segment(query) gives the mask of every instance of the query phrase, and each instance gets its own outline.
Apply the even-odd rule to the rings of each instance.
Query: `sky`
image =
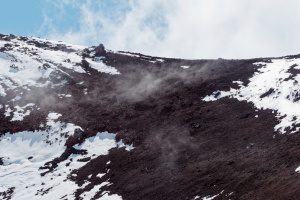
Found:
[[[10,0],[1,2],[0,13],[0,33],[39,37],[88,46],[95,46],[103,43],[107,49],[124,51],[137,52],[149,55],[165,57],[195,59],[212,58],[220,58],[235,59],[261,57],[272,57],[299,54],[300,50],[300,1],[294,0],[266,0],[262,1],[254,0],[148,0],[28,0]]]

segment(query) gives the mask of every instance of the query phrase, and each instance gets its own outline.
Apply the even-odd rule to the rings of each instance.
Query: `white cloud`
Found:
[[[101,41],[108,49],[130,51],[159,56],[189,58],[243,58],[273,56],[280,56],[299,53],[300,39],[300,28],[298,24],[300,2],[295,0],[286,1],[276,0],[255,1],[251,0],[184,0],[130,0],[120,3],[116,1],[109,7],[106,1],[85,0],[81,2],[69,0],[65,0],[56,5],[62,10],[68,6],[79,9],[80,16],[78,20],[79,26],[78,30],[69,30],[61,31],[53,30],[53,23],[51,31],[47,34],[49,38],[75,43],[90,45],[98,45]],[[48,15],[47,20],[51,22]]]

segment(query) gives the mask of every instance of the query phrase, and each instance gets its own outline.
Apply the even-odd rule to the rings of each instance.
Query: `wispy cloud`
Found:
[[[78,1],[70,0],[54,0],[47,2],[56,6],[63,16],[69,14],[66,10],[71,8],[79,12],[79,17],[74,19],[79,24],[77,29],[70,28],[63,30],[50,20],[54,16],[49,13],[45,14],[45,22],[41,30],[47,30],[46,35],[52,39],[62,40],[73,43],[88,45],[98,45],[101,41],[108,49],[140,52],[146,54],[170,57],[195,58],[242,58],[285,55],[299,53],[300,36],[300,29],[298,25],[300,2],[295,0],[289,2],[278,0],[255,1],[247,0],[242,1],[236,0],[225,1],[221,0],[167,0],[163,1],[155,0],[131,0],[119,2],[114,0],[110,1],[82,0]]]

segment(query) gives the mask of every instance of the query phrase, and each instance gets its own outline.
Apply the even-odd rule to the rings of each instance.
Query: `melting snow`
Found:
[[[80,187],[67,178],[71,171],[82,167],[86,163],[77,161],[81,159],[91,157],[96,153],[96,156],[108,154],[109,150],[116,147],[124,147],[128,150],[132,149],[132,146],[125,145],[121,142],[115,142],[115,135],[107,132],[99,133],[96,136],[88,138],[80,145],[75,145],[74,148],[87,150],[87,155],[76,155],[72,154],[68,159],[58,164],[56,170],[41,177],[41,173],[46,171],[38,169],[49,161],[60,156],[66,149],[64,145],[68,135],[72,135],[75,129],[80,127],[69,123],[55,122],[61,115],[57,113],[49,113],[46,124],[50,127],[44,131],[24,131],[13,134],[7,133],[0,137],[0,156],[3,159],[4,165],[0,166],[0,181],[1,183],[0,192],[5,191],[11,187],[15,187],[14,193],[12,199],[59,199],[63,197],[66,199],[74,199],[74,193],[77,189],[86,187],[89,184],[87,183]],[[94,187],[91,191],[83,193],[82,196],[85,199],[91,199],[99,190],[102,186],[110,184],[108,179]],[[120,196],[103,192],[104,196],[100,199],[122,199]],[[97,174],[99,178],[106,174]]]
[[[0,137],[0,155],[3,159],[4,165],[0,167],[0,172],[1,192],[6,190],[11,187],[15,187],[16,188],[12,199],[40,199],[41,197],[34,195],[43,187],[41,183],[48,182],[54,186],[60,185],[61,179],[55,179],[51,180],[50,177],[41,178],[40,173],[42,172],[38,169],[46,162],[60,156],[64,152],[65,148],[64,143],[67,138],[64,137],[66,133],[72,133],[77,126],[70,124],[63,125],[59,122],[56,123],[52,121],[51,116],[55,115],[54,113],[48,115],[48,123],[52,125],[47,131],[25,131],[13,134],[7,133]],[[58,199],[54,196],[42,199]]]
[[[105,182],[101,183],[102,184],[96,186],[91,190],[87,192],[85,192],[82,194],[80,196],[85,199],[92,199],[100,189],[102,187],[109,184],[109,182]]]
[[[224,190],[219,193],[219,194],[212,196],[203,197],[202,200],[213,200],[214,199],[224,192]],[[200,199],[200,196],[195,196],[193,199],[193,200]],[[228,196],[232,194],[232,193],[229,194],[225,196]]]
[[[48,116],[48,120],[51,122],[50,120],[55,120],[59,118],[59,117],[63,115],[56,113],[49,113]]]
[[[228,92],[220,91],[219,90],[212,93],[214,94],[210,95],[209,95],[202,99],[204,101],[215,101],[223,97],[229,96],[231,93],[229,94]]]
[[[120,72],[118,72],[116,68],[112,67],[107,65],[102,62],[101,57],[95,57],[94,60],[87,58],[86,59],[90,65],[90,67],[97,70],[97,71],[111,74],[120,74]]]
[[[0,96],[1,96],[5,97],[6,95],[6,93],[3,87],[0,85]]]
[[[158,58],[154,58],[150,56],[141,55],[133,53],[128,52],[112,51],[108,50],[108,52],[112,52],[112,53],[124,55],[132,57],[136,57],[141,58],[141,59],[152,63],[163,62],[164,62],[164,59]]]
[[[19,37],[17,37],[11,41],[0,41],[0,46],[10,45],[10,48],[4,52],[0,52],[0,96],[6,97],[7,93],[6,90],[13,90],[19,87],[30,90],[27,86],[45,87],[49,85],[53,87],[58,87],[66,84],[66,80],[61,80],[60,83],[55,84],[50,81],[51,75],[55,72],[69,76],[71,76],[63,70],[66,68],[74,71],[78,73],[87,73],[81,66],[77,64],[82,62],[82,52],[86,47],[82,46],[47,40],[36,38],[29,38],[27,42],[19,39]],[[101,59],[96,58],[95,62],[89,58],[90,66],[93,68],[101,72],[112,74],[120,74],[115,68],[105,65]],[[46,47],[39,48],[34,44],[35,42],[46,43]],[[38,82],[41,78],[48,80],[44,83]],[[66,48],[71,51],[60,50],[60,48]],[[50,49],[52,48],[57,48],[57,50]],[[84,83],[82,82],[78,84]]]
[[[105,194],[101,197],[101,200],[122,200],[121,196],[115,194],[111,195],[110,196],[109,192],[106,191],[101,194]]]
[[[130,53],[128,51],[128,53],[117,51],[110,51],[117,54],[125,55],[133,57],[139,57],[141,56],[136,54]]]
[[[22,107],[18,106],[15,106],[16,111],[14,112],[13,113],[13,119],[12,117],[11,121],[21,121],[25,118],[24,117],[29,115],[31,111],[29,110],[27,110],[24,114],[24,109],[28,107],[32,107],[36,104],[31,103],[29,104],[28,104]]]
[[[215,196],[208,197],[210,196],[202,198],[202,200],[212,200],[218,196],[219,195],[215,195]]]
[[[22,97],[20,96],[15,97],[13,100],[12,98],[13,103],[14,101],[18,101],[22,99]]]
[[[69,98],[73,96],[69,94],[65,95],[67,94],[56,94],[61,98],[66,97]]]
[[[96,176],[96,177],[101,178],[106,174],[103,173],[101,173]]]
[[[249,79],[250,83],[245,87],[241,81],[234,81],[239,85],[240,89],[232,89],[229,91],[217,91],[203,98],[204,101],[213,101],[227,96],[231,98],[235,98],[241,101],[251,102],[259,109],[271,109],[277,111],[277,117],[280,122],[273,129],[282,133],[286,133],[286,128],[291,128],[300,123],[300,101],[299,103],[300,95],[299,85],[300,79],[300,75],[296,74],[292,74],[289,70],[294,69],[299,70],[300,59],[273,59],[272,62],[260,62],[254,64],[256,65],[263,66]],[[299,127],[297,127],[292,133],[299,131]]]
[[[10,116],[12,111],[10,107],[7,105],[6,106],[6,107],[4,115],[7,117],[9,117]]]

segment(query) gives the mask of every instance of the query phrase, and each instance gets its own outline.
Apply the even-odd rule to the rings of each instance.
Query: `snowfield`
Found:
[[[80,127],[70,124],[65,124],[56,120],[62,115],[55,113],[49,113],[47,125],[50,128],[45,131],[36,131],[34,132],[26,131],[13,134],[7,133],[0,138],[0,156],[3,160],[3,164],[0,168],[0,192],[6,191],[10,188],[14,188],[14,192],[12,198],[17,200],[26,199],[59,199],[63,197],[63,199],[74,199],[74,192],[79,189],[87,185],[79,186],[72,181],[68,180],[69,171],[82,167],[86,163],[77,161],[88,157],[95,158],[100,155],[106,155],[111,148],[124,147],[128,150],[134,149],[132,146],[125,145],[121,142],[115,142],[115,135],[107,132],[99,133],[96,136],[88,138],[85,142],[80,145],[75,145],[74,148],[78,150],[84,150],[88,151],[85,155],[75,154],[70,155],[68,159],[60,163],[54,171],[42,176],[41,175],[45,170],[39,169],[46,163],[60,156],[66,149],[64,145],[68,135],[72,135],[75,129]],[[99,191],[102,186],[110,184],[108,179],[106,181],[96,186],[90,191],[82,194],[83,199],[90,199]],[[104,196],[100,199],[123,199],[117,195],[112,195],[107,192],[103,192]]]
[[[62,43],[52,43],[49,41],[36,38],[32,38],[33,41],[30,43],[16,39],[9,41],[0,41],[0,46],[10,45],[10,51],[0,52],[0,96],[6,96],[6,90],[8,89],[12,90],[18,87],[28,88],[25,86],[47,87],[45,86],[52,85],[57,86],[49,78],[54,72],[58,72],[67,76],[71,76],[63,69],[69,69],[79,73],[86,73],[86,70],[77,64],[82,62],[82,51],[87,47]],[[106,65],[99,59],[94,60],[87,58],[91,68],[93,68],[102,73],[119,74],[119,72],[114,68]],[[34,42],[45,42],[48,46],[44,48],[37,48]],[[38,80],[42,78],[48,80],[44,83],[39,83]],[[63,51],[57,50],[53,50],[53,48],[57,48],[68,49]],[[62,85],[65,83],[61,80]]]

